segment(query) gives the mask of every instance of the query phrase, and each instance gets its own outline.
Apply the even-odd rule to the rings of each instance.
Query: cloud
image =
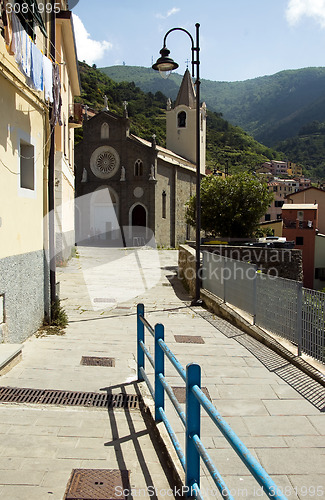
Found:
[[[92,64],[97,61],[101,59],[104,55],[106,51],[111,50],[113,46],[110,42],[106,41],[97,41],[90,38],[90,35],[87,31],[82,21],[77,15],[73,14],[73,19],[77,50],[78,55],[78,59],[82,61],[86,61],[88,64]]]
[[[180,8],[174,7],[173,8],[169,10],[166,14],[162,14],[160,13],[156,14],[156,17],[162,19],[166,19],[172,15],[173,15],[179,12],[180,10]]]
[[[286,16],[288,23],[292,26],[296,24],[304,17],[311,17],[319,23],[322,28],[325,28],[325,0],[289,0],[289,2],[286,11]]]

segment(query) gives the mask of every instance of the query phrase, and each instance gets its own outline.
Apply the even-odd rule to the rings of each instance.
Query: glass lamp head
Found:
[[[161,57],[157,59],[156,63],[152,65],[152,69],[159,71],[160,73],[169,72],[170,72],[178,68],[179,65],[171,58],[169,57],[170,51],[165,47],[163,47],[160,51]]]

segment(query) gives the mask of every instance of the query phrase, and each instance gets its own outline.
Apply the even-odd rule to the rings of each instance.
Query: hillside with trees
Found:
[[[165,147],[166,135],[166,128],[165,117],[167,97],[160,91],[152,92],[144,92],[132,82],[115,82],[95,67],[79,62],[82,91],[81,95],[76,100],[97,111],[103,110],[104,96],[107,95],[109,109],[119,114],[123,114],[123,102],[127,100],[131,133],[151,141],[152,134],[156,134],[158,144]],[[216,168],[224,169],[226,165],[232,173],[239,172],[245,170],[254,171],[258,165],[270,159],[281,159],[281,154],[259,143],[238,127],[231,125],[228,121],[224,120],[221,113],[208,111],[207,126],[207,166],[212,170]],[[76,140],[80,140],[82,136],[82,129],[77,129]]]
[[[303,68],[305,69],[283,71],[276,74],[238,82],[215,82],[203,79],[201,87],[202,99],[206,101],[208,109],[216,113],[211,119],[219,129],[225,126],[222,121],[218,123],[218,117],[223,117],[231,123],[241,127],[249,134],[262,143],[270,146],[283,153],[283,158],[300,164],[304,167],[306,174],[316,180],[325,178],[325,144],[322,133],[318,132],[307,133],[306,129],[314,123],[325,123],[325,68]],[[127,66],[115,66],[101,69],[106,74],[111,75],[117,82],[126,81],[132,81],[144,90],[154,92],[160,91],[172,99],[176,97],[182,76],[174,72],[166,81],[150,68]],[[218,155],[218,163],[223,164],[222,157],[230,152],[225,147]],[[232,153],[232,158],[239,161],[243,150],[239,153]],[[214,136],[211,142],[215,145],[210,147],[214,150],[218,142]],[[270,153],[263,152],[271,158]],[[229,137],[225,134],[228,141],[229,147]]]
[[[299,131],[297,136],[278,143],[278,148],[283,152],[286,157],[294,158],[296,162],[302,164],[306,167],[308,174],[314,179],[325,180],[325,122],[314,121],[302,127]]]
[[[225,118],[235,125],[239,126],[263,144],[274,147],[278,142],[297,135],[300,128],[314,120],[325,121],[325,68],[305,68],[303,69],[282,71],[273,75],[260,77],[243,81],[231,82],[219,82],[202,79],[201,88],[202,100],[206,101],[208,109],[217,112],[221,112]],[[168,80],[164,80],[151,68],[128,66],[114,66],[100,69],[106,74],[118,82],[125,81],[132,81],[143,90],[147,92],[155,92],[160,91],[172,99],[176,98],[182,76],[176,73],[171,75]]]

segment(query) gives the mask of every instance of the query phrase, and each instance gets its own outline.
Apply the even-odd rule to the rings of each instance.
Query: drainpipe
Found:
[[[50,272],[50,300],[51,304],[50,315],[50,323],[52,319],[52,307],[56,299],[56,274],[55,251],[55,219],[54,215],[55,201],[54,189],[55,173],[55,125],[51,125],[51,142],[49,162],[48,198],[49,197],[48,207],[49,213],[49,250]],[[56,60],[55,46],[56,30],[56,15],[54,11],[55,3],[56,0],[52,0],[51,25],[51,32],[50,39],[51,43],[50,50],[52,61]],[[53,108],[51,108],[51,113],[53,113]]]

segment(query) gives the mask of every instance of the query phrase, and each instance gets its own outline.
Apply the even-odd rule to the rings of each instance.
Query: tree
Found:
[[[217,176],[209,175],[201,180],[201,228],[208,233],[225,237],[251,237],[256,229],[260,219],[266,212],[273,198],[273,193],[269,192],[267,185],[263,183],[253,175],[248,173],[242,173],[224,178]],[[196,219],[196,197],[192,196],[187,204],[186,215],[186,222],[195,227]]]

